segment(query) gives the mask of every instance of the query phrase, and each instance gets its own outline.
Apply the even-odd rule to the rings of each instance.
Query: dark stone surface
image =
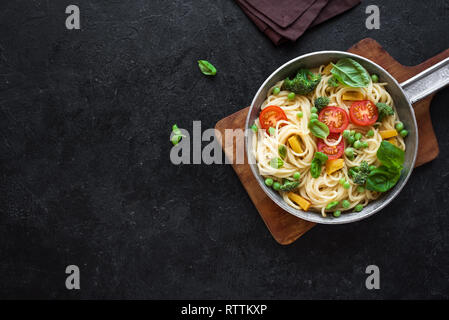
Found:
[[[295,43],[276,47],[250,22],[233,1],[80,1],[82,31],[68,31],[65,27],[65,8],[71,1],[0,1],[0,298],[403,298],[449,298],[449,197],[448,88],[437,94],[430,110],[442,152],[436,160],[416,170],[401,195],[381,213],[364,221],[343,226],[317,226],[292,245],[284,247],[277,244],[272,238],[230,166],[220,165],[172,165],[169,160],[171,124],[190,129],[193,120],[201,120],[203,128],[211,128],[220,119],[248,105],[260,84],[279,65],[303,53],[327,49],[345,50],[360,39],[370,36],[380,42],[397,60],[406,65],[417,64],[449,47],[448,3],[444,1],[366,1],[351,11],[309,31]],[[365,290],[365,267],[376,263],[381,269],[381,291]],[[65,266],[75,264],[81,268],[81,291],[65,290]],[[381,10],[381,30],[365,29],[365,7],[377,3]],[[219,69],[214,79],[203,77],[195,64],[198,58],[209,59]]]

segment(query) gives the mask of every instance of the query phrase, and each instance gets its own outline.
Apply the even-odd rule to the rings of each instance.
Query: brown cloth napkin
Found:
[[[287,41],[295,41],[310,27],[314,26],[346,11],[360,3],[360,0],[264,0],[235,0],[245,13],[256,25],[259,29],[263,32],[277,45]]]

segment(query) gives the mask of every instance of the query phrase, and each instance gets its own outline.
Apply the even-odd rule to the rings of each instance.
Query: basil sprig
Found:
[[[326,124],[325,124],[321,122],[316,119],[313,119],[309,121],[308,127],[312,134],[319,138],[324,139],[329,135],[329,129]]]
[[[366,188],[371,191],[384,192],[395,186],[400,177],[404,162],[405,152],[387,141],[382,141],[377,153],[377,157],[382,164],[382,165],[370,172],[366,181]]]
[[[361,87],[367,87],[371,80],[370,76],[366,69],[360,64],[356,61],[350,58],[344,58],[339,60],[336,64],[332,64],[333,68],[331,70],[333,77],[341,83],[347,86],[356,88]]]
[[[216,75],[217,71],[215,67],[209,62],[206,60],[198,60],[198,65],[202,73],[209,76],[213,76]]]
[[[286,159],[285,158],[287,154],[287,149],[285,145],[281,144],[282,145],[279,145],[278,149],[279,155],[280,155],[282,159]]]

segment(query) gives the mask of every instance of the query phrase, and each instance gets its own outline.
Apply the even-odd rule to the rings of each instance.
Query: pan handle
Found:
[[[406,95],[409,99],[412,104],[422,99],[444,87],[449,84],[449,58],[447,58],[427,69],[413,77],[400,84],[404,91]]]

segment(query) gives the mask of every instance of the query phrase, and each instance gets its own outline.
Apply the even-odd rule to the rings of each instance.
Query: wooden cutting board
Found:
[[[247,161],[245,153],[245,164],[232,164],[234,169],[262,218],[275,240],[282,245],[291,244],[316,224],[303,220],[286,212],[274,203],[264,192],[253,175]],[[394,59],[383,49],[379,43],[367,37],[351,47],[348,51],[365,57],[377,63],[387,70],[400,83],[408,79],[449,56],[449,49],[416,66],[403,66]],[[419,136],[418,154],[415,166],[419,166],[436,158],[439,152],[438,144],[431,121],[429,109],[433,94],[413,105],[418,124]],[[219,140],[226,155],[229,156],[235,148],[235,144],[223,145],[224,129],[244,129],[249,106],[217,122],[215,127]]]

